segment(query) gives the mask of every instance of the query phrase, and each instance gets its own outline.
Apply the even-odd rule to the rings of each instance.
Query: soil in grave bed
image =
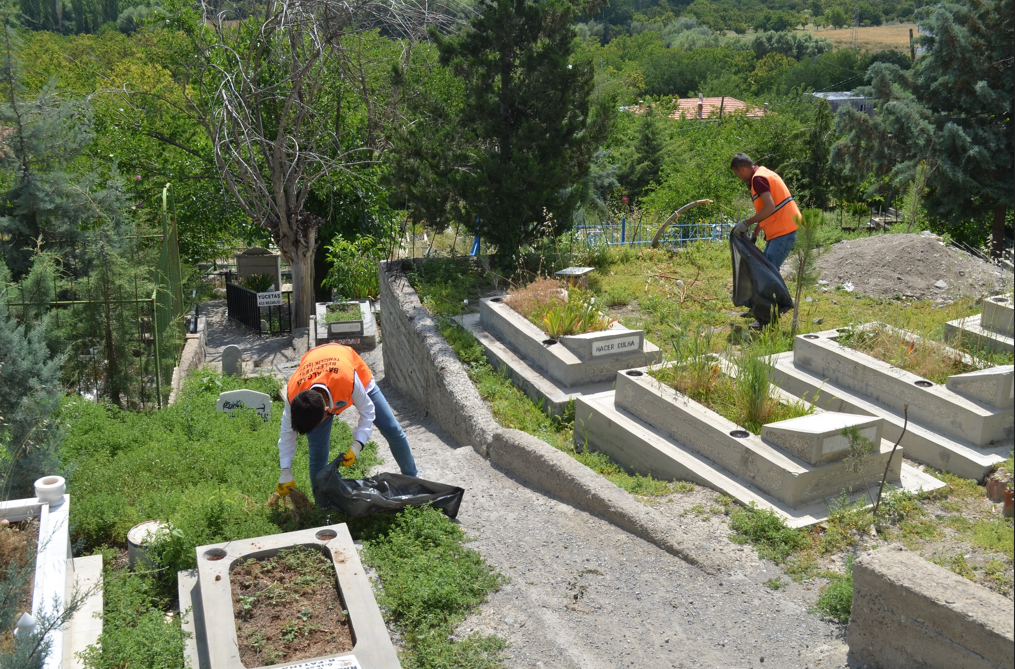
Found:
[[[325,319],[326,323],[356,321],[362,319],[361,306],[357,303],[344,303],[342,304],[331,304],[327,305]]]
[[[949,376],[974,371],[978,368],[964,362],[960,356],[931,341],[911,341],[901,333],[885,328],[877,328],[863,331],[849,330],[841,331],[837,341],[842,345],[859,351],[884,362],[922,377],[940,385],[944,384]]]
[[[352,650],[353,642],[349,620],[338,591],[334,566],[328,556],[313,547],[298,547],[278,552],[273,558],[251,559],[236,566],[230,576],[240,658],[245,667],[252,668],[331,655]]]
[[[0,574],[3,574],[5,579],[12,573],[16,574],[15,578],[24,579],[17,595],[17,613],[31,612],[34,581],[34,564],[38,541],[38,519],[32,519],[27,521],[0,526]],[[13,637],[10,630],[4,630],[0,635],[0,654],[13,649]]]

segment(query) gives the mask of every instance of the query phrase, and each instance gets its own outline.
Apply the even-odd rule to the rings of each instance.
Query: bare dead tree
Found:
[[[122,106],[123,125],[198,157],[204,155],[193,139],[165,133],[145,122],[154,106],[192,118],[211,140],[213,160],[225,186],[248,217],[269,232],[293,271],[294,327],[307,327],[314,302],[314,256],[323,219],[305,210],[308,196],[321,180],[343,177],[362,179],[360,168],[377,163],[388,147],[385,128],[399,117],[402,92],[398,77],[389,77],[392,52],[403,71],[410,66],[414,46],[425,39],[431,26],[445,33],[464,23],[470,11],[455,0],[268,0],[245,19],[234,21],[209,16],[210,7],[203,2],[192,33],[194,56],[179,78],[183,95],[171,95],[126,84],[112,91]]]

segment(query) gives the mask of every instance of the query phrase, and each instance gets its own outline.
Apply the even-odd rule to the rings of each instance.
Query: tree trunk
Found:
[[[1005,231],[1005,223],[1007,208],[1006,204],[1000,204],[995,207],[994,212],[992,228],[992,239],[991,258],[997,260],[1001,258],[1004,249]]]
[[[288,254],[292,272],[293,295],[292,302],[292,327],[307,327],[309,323],[309,316],[313,314],[315,305],[314,296],[314,250],[301,245],[301,247]]]

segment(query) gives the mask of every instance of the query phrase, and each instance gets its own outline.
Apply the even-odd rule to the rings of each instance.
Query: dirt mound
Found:
[[[946,299],[964,295],[978,296],[994,291],[1002,282],[1001,270],[991,264],[960,250],[945,245],[938,236],[915,234],[884,234],[837,243],[819,258],[817,264],[822,280],[827,281],[830,288],[851,283],[857,292],[876,297],[889,297],[895,295],[918,299]]]

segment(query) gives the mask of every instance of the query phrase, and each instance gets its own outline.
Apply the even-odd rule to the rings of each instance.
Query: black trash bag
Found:
[[[362,479],[346,479],[339,475],[337,458],[317,474],[314,495],[319,506],[337,509],[354,518],[360,518],[377,513],[393,513],[410,506],[423,506],[429,504],[441,510],[451,519],[456,518],[464,493],[462,488],[395,473],[381,473],[374,477]]]
[[[730,243],[733,272],[733,302],[735,306],[748,306],[750,311],[761,325],[767,325],[781,314],[793,309],[793,301],[789,291],[779,271],[746,235],[742,233],[730,234]]]

